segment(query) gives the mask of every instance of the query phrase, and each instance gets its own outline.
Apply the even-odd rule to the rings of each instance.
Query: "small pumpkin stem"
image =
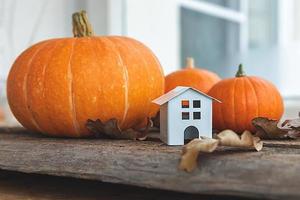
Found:
[[[86,11],[82,10],[81,11],[73,13],[72,17],[73,33],[74,37],[87,37],[92,36],[94,35],[92,27],[90,23],[89,22]]]
[[[186,68],[194,68],[194,59],[191,57],[187,57],[186,62]]]
[[[241,63],[238,68],[238,70],[235,76],[238,77],[242,77],[246,76],[246,74],[243,69],[243,65]]]

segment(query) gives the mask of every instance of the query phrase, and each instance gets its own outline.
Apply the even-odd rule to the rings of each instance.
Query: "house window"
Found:
[[[193,100],[193,108],[200,108],[201,106],[201,101],[199,100]]]
[[[187,100],[182,100],[181,103],[182,108],[189,108],[189,101]]]
[[[193,112],[193,118],[194,120],[201,119],[201,112]]]
[[[182,120],[189,120],[189,112],[182,112]]]

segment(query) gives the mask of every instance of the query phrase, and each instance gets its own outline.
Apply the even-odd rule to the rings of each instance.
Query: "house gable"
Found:
[[[220,103],[221,103],[221,101],[206,94],[200,91],[190,87],[177,86],[179,87],[177,87],[165,94],[153,100],[152,102],[159,105],[162,105],[170,101],[176,97],[186,92],[187,91],[192,90],[199,94],[208,98],[212,100],[214,100]]]

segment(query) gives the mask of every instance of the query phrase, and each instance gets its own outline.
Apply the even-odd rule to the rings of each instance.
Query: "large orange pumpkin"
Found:
[[[222,103],[213,103],[213,127],[218,130],[231,129],[239,133],[243,132],[245,130],[255,131],[251,123],[251,120],[256,117],[265,117],[277,120],[281,118],[284,109],[282,97],[279,92],[273,84],[261,78],[253,76],[246,76],[241,64],[235,78],[224,79],[212,87],[208,94],[222,101]]]
[[[184,69],[176,71],[166,76],[165,80],[166,82],[166,87],[165,92],[167,92],[173,89],[178,86],[185,86],[192,87],[201,91],[205,93],[207,93],[212,86],[219,81],[220,81],[220,77],[216,74],[210,71],[202,69],[196,68],[194,66],[194,59],[192,58],[187,58],[187,61],[186,66]]]
[[[154,117],[159,108],[150,102],[164,93],[164,77],[160,63],[150,49],[141,43],[131,38],[118,36],[94,37],[84,11],[73,14],[74,38],[64,38],[48,40],[36,44],[23,52],[14,63],[8,77],[7,84],[7,94],[10,107],[14,115],[23,126],[31,130],[57,136],[81,137],[92,134],[84,127],[88,119],[99,119],[104,122],[113,118],[117,119],[121,130],[142,125],[148,117]]]

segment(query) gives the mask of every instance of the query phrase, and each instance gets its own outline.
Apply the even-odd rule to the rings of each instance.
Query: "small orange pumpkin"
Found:
[[[268,81],[258,77],[245,75],[242,65],[240,65],[235,78],[224,79],[212,87],[208,94],[222,101],[222,103],[213,103],[213,127],[218,130],[231,129],[239,133],[243,132],[245,130],[253,131],[255,130],[251,123],[251,120],[256,117],[265,117],[277,120],[281,118],[284,109],[282,97],[274,85]]]
[[[185,68],[172,73],[166,76],[165,81],[166,81],[166,85],[165,92],[167,92],[173,89],[178,86],[185,86],[192,87],[201,91],[205,93],[207,93],[212,86],[219,81],[220,81],[220,77],[216,74],[210,71],[202,69],[196,68],[194,66],[194,59],[192,58],[187,58],[187,62]]]
[[[147,118],[155,116],[159,108],[150,102],[164,93],[164,76],[160,63],[150,49],[141,43],[133,39],[119,36],[109,36],[97,37],[92,35],[92,31],[85,12],[84,11],[73,14],[73,28],[74,38],[63,38],[44,41],[34,45],[23,52],[14,63],[9,74],[7,82],[7,94],[10,107],[14,115],[23,126],[31,130],[57,136],[81,137],[91,134],[85,126],[87,119],[99,119],[103,122],[113,118],[117,119],[119,125],[122,130],[141,125],[145,122]]]

